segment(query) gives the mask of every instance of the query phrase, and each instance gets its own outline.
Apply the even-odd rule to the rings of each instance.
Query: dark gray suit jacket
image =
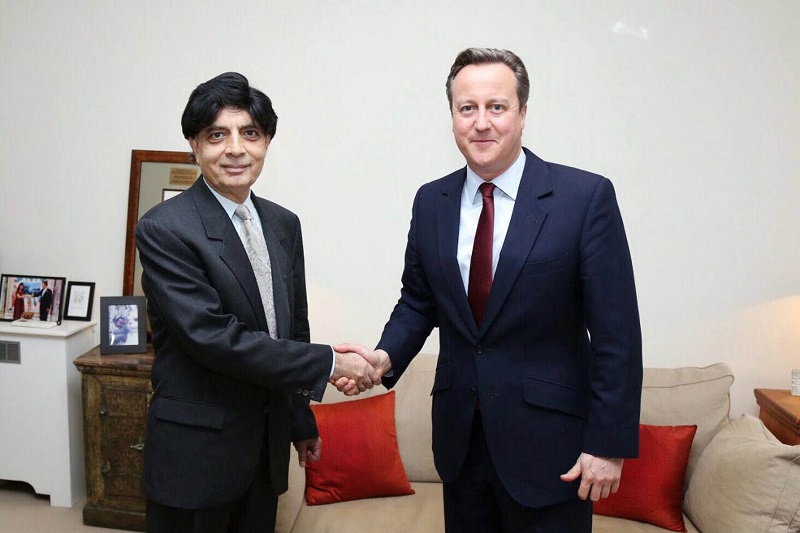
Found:
[[[168,506],[195,509],[211,507],[234,500],[246,490],[252,480],[266,431],[271,483],[276,494],[286,491],[290,442],[318,436],[308,400],[321,400],[331,368],[332,348],[309,343],[303,247],[299,220],[294,214],[276,204],[252,195],[263,229],[271,259],[278,339],[270,338],[256,280],[244,248],[231,221],[202,178],[184,193],[151,209],[136,225],[136,242],[143,267],[142,285],[147,299],[155,356],[152,373],[153,395],[149,411],[144,460],[143,488],[148,498]]]

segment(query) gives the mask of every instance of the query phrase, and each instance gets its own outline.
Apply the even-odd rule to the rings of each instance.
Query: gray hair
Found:
[[[510,51],[502,49],[486,48],[468,48],[459,53],[452,66],[446,82],[446,92],[450,108],[452,111],[452,87],[455,77],[464,67],[474,64],[487,64],[502,63],[509,67],[514,73],[516,80],[516,90],[520,108],[524,107],[528,100],[530,88],[528,73],[522,61],[517,55]]]

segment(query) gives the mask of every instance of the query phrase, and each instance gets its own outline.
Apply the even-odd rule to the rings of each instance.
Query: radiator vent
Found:
[[[0,341],[0,363],[14,363],[19,364],[21,363],[20,344],[19,342],[5,341]]]

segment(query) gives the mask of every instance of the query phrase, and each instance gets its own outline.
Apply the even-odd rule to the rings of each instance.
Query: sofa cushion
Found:
[[[758,419],[744,414],[719,432],[705,450],[700,458],[686,494],[685,503],[686,512],[703,533],[749,533],[753,532],[774,533],[800,532],[800,446],[784,445],[773,436]]]
[[[321,459],[316,462],[309,462],[306,467],[306,500],[309,505],[324,504],[366,498],[413,494],[400,457],[397,444],[394,413],[395,401],[395,392],[391,391],[385,394],[343,403],[312,405],[323,447]]]
[[[377,498],[344,502],[325,506],[302,506],[291,531],[299,533],[376,533],[421,533],[444,532],[444,525],[441,483],[412,483],[415,494],[398,498]]]
[[[666,369],[644,368],[640,421],[644,424],[664,426],[675,425],[696,425],[697,429],[691,449],[684,488],[688,484],[699,456],[714,436],[728,421],[730,406],[729,390],[733,380],[733,373],[725,363],[720,363],[706,367],[689,367]]]
[[[640,425],[640,450],[638,458],[625,460],[618,492],[594,504],[594,513],[651,523],[671,531],[686,532],[682,508],[684,480],[688,458],[696,426],[658,426]]]
[[[619,518],[594,514],[593,517],[593,526],[592,533],[665,533],[664,529],[651,524]],[[693,525],[688,517],[684,513],[684,521],[688,533],[700,533],[700,531]]]

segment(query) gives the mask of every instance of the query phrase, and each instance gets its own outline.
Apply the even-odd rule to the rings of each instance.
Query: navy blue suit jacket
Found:
[[[148,498],[165,505],[198,510],[230,502],[242,495],[253,479],[262,446],[268,442],[270,482],[276,495],[286,490],[291,441],[316,437],[318,433],[308,401],[322,398],[331,366],[332,352],[330,346],[309,344],[303,246],[299,220],[292,212],[252,194],[270,254],[278,339],[270,338],[256,279],[242,242],[226,212],[200,177],[190,189],[150,210],[136,225],[136,241],[143,267],[142,284],[147,300],[155,357],[152,369],[153,394],[148,416],[144,461],[143,487]]]
[[[440,327],[440,350],[433,390],[433,451],[437,469],[444,482],[455,482],[467,453],[472,420],[478,400],[491,457],[504,486],[516,501],[533,508],[577,498],[577,482],[565,483],[558,477],[571,469],[581,452],[610,457],[635,457],[638,453],[638,430],[642,373],[640,328],[632,265],[622,221],[611,182],[599,175],[543,161],[526,149],[526,163],[506,238],[502,249],[482,323],[478,328],[471,313],[456,257],[462,188],[467,174],[464,168],[420,188],[415,199],[405,258],[401,295],[377,345],[390,354],[394,375],[383,380],[389,388],[399,379],[434,327]]]

